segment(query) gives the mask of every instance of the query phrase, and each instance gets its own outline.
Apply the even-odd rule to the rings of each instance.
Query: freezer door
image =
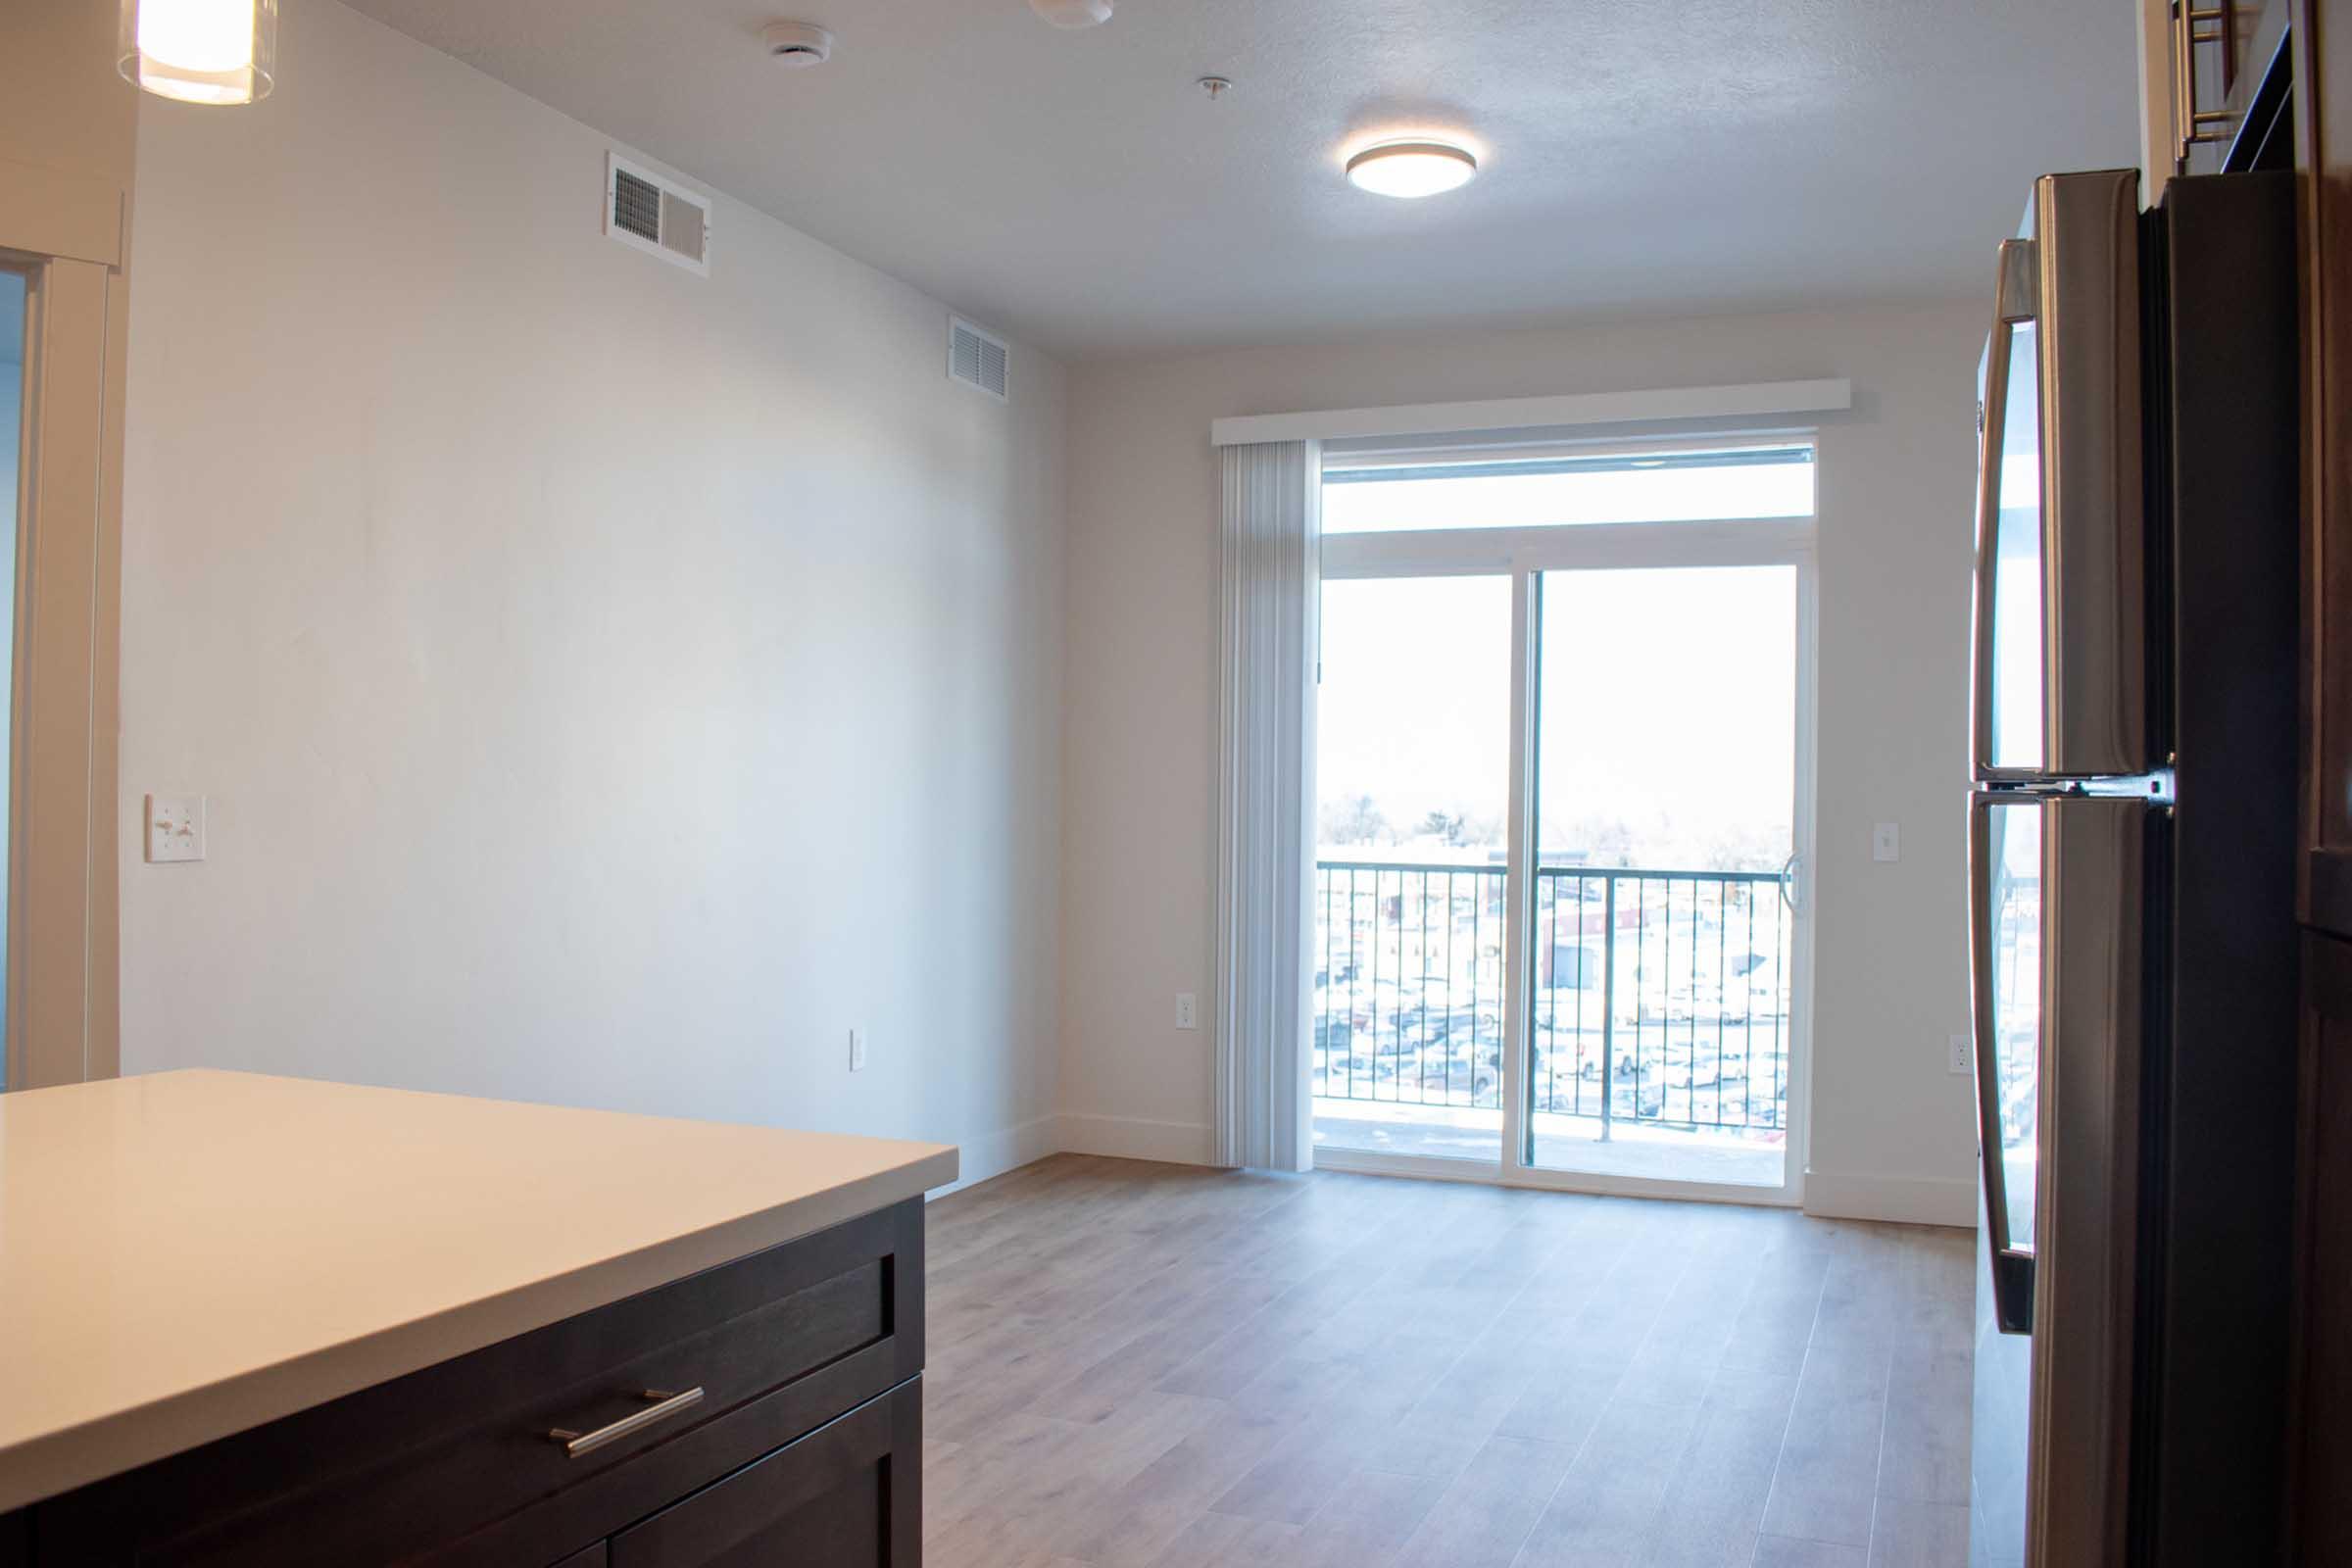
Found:
[[[1973,984],[1979,1061],[1979,1104],[1990,1260],[2001,1327],[2014,1334],[2021,1313],[2033,1332],[2026,1501],[2028,1561],[2045,1568],[2093,1568],[2125,1562],[2132,1437],[2142,1067],[2150,1016],[2146,1000],[2148,884],[2170,823],[2162,808],[2139,799],[1985,792],[1974,797],[1971,826]]]
[[[2156,766],[2148,686],[2147,530],[2143,508],[2140,259],[2136,172],[2118,171],[2038,179],[2019,235],[1998,249],[1993,326],[1981,371],[1973,741],[1974,775],[1981,782],[2085,778],[2142,773]]]

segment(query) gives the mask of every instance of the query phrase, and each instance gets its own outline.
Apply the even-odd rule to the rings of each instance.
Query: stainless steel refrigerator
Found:
[[[2296,292],[2292,176],[2260,172],[2173,180],[2155,211],[2140,211],[2135,171],[2052,175],[2037,181],[2018,235],[1999,246],[1993,327],[1983,360],[1969,849],[1971,953],[1983,1201],[1973,1444],[1972,1562],[2058,1567],[2269,1564],[2278,1558],[2287,1397],[2295,1072],[2293,881],[2298,537]]]

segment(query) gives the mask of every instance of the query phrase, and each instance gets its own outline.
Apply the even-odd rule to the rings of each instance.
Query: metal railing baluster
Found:
[[[1754,1115],[1752,1094],[1754,1083],[1754,983],[1752,979],[1754,953],[1754,914],[1756,904],[1754,890],[1750,887],[1744,900],[1747,911],[1745,944],[1749,965],[1742,973],[1743,1013],[1742,1022],[1742,1124],[1752,1124]]]
[[[1545,944],[1528,1003],[1530,1061],[1525,1090],[1530,1114],[1592,1116],[1584,1080],[1588,1052],[1587,993],[1599,1010],[1598,1119],[1604,1140],[1623,1122],[1690,1130],[1772,1132],[1787,1129],[1789,921],[1776,897],[1763,923],[1756,906],[1778,873],[1547,865],[1538,867],[1533,927]],[[1494,1039],[1485,1023],[1487,905],[1499,902],[1506,872],[1500,865],[1330,859],[1317,865],[1322,956],[1312,1073],[1318,1099],[1494,1110],[1501,1102],[1482,1087],[1485,1052]],[[1734,1035],[1730,1002],[1734,985],[1744,987],[1738,1028],[1741,1092],[1736,1106],[1726,1092]],[[1628,1107],[1617,1106],[1621,1004],[1632,1032]],[[1711,995],[1715,1013],[1712,1065],[1704,1059],[1701,1010]],[[1621,984],[1621,913],[1631,930],[1632,985]],[[1717,930],[1713,964],[1703,954],[1710,896]],[[1730,942],[1736,917],[1745,933],[1738,955]],[[1574,1049],[1564,1048],[1559,1031],[1565,1011]],[[1677,923],[1686,926],[1680,964],[1674,947]],[[1689,1073],[1679,1102],[1673,1092],[1677,1072]],[[1660,1077],[1655,1105],[1646,1094],[1652,1074]],[[1569,1067],[1570,1093],[1561,1092],[1562,1063]],[[1758,1025],[1769,1021],[1769,1044],[1759,1041]],[[1563,909],[1573,878],[1575,907]],[[1383,975],[1394,995],[1382,1005]],[[1654,926],[1661,951],[1647,951]],[[1576,992],[1562,1008],[1561,986]],[[1563,951],[1563,924],[1575,952]]]
[[[1716,969],[1716,1054],[1714,1062],[1713,1093],[1715,1111],[1712,1123],[1719,1128],[1724,1125],[1723,1089],[1723,1064],[1729,981],[1728,964],[1729,884],[1717,884],[1718,963]]]
[[[1602,1004],[1601,1139],[1606,1142],[1612,1135],[1614,1088],[1614,1064],[1615,978],[1617,966],[1617,877],[1611,873],[1604,879],[1604,976]]]
[[[1646,898],[1648,882],[1645,877],[1636,882],[1638,900],[1635,1005],[1635,1057],[1634,1092],[1636,1120],[1640,1119],[1646,1038],[1644,1014],[1647,1004],[1645,974],[1647,920]]]

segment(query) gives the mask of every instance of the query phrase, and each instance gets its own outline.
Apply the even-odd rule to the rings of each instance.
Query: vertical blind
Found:
[[[1222,449],[1222,605],[1219,682],[1220,743],[1217,928],[1216,1134],[1220,1163],[1288,1170],[1306,1170],[1313,1159],[1307,1052],[1313,851],[1308,825],[1313,795],[1313,672],[1320,533],[1321,457],[1317,441],[1231,445]]]

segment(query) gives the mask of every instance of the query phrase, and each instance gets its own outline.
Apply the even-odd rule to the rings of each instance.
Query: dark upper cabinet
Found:
[[[2165,9],[2168,26],[2165,55],[2171,66],[2171,113],[2177,172],[2195,174],[2260,167],[2284,167],[2288,127],[2278,90],[2287,77],[2272,69],[2284,58],[2289,30],[2290,0],[2176,0]],[[2279,164],[2268,166],[2258,163],[2261,144],[2276,133]]]

